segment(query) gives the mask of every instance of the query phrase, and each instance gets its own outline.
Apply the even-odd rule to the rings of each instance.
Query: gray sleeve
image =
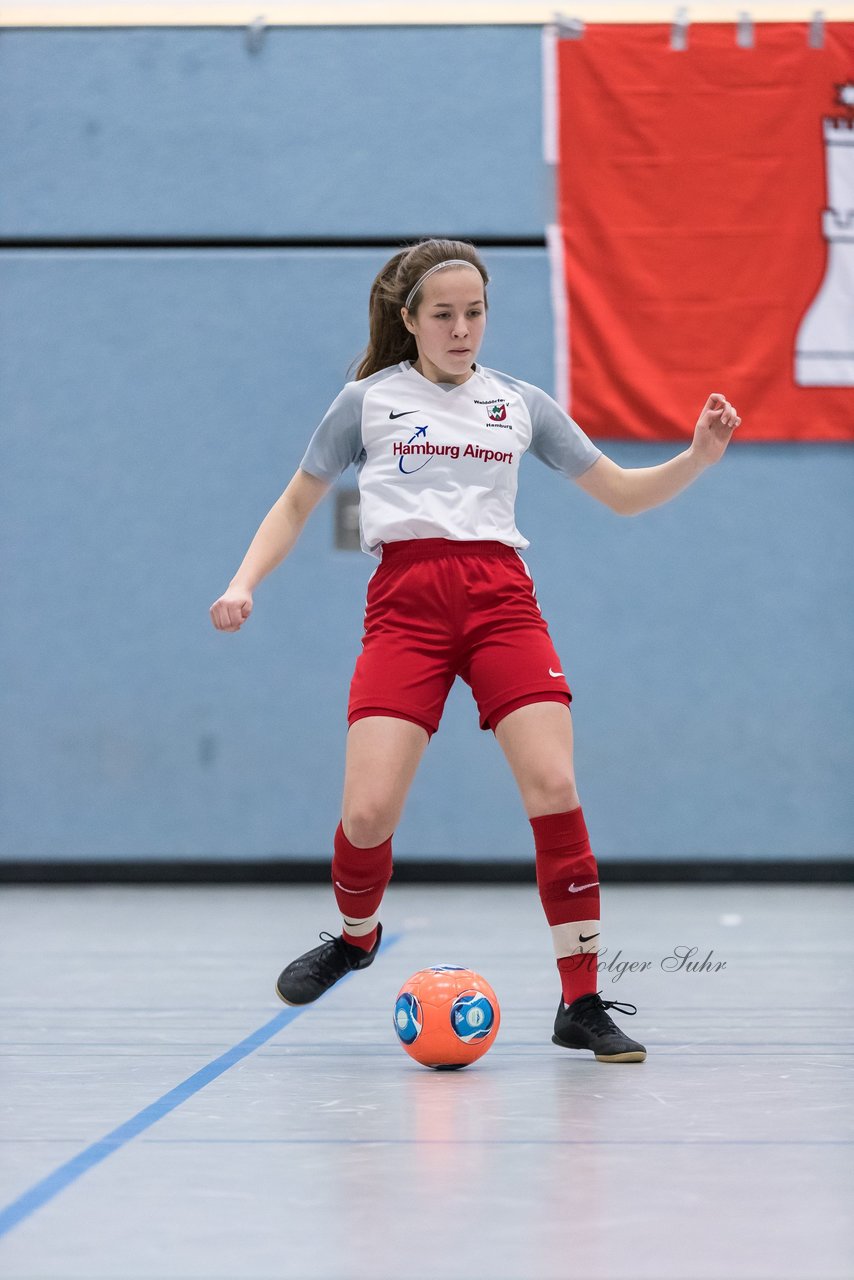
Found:
[[[314,433],[300,464],[301,469],[316,477],[329,483],[334,483],[343,473],[351,463],[357,462],[363,450],[361,425],[365,383],[351,382],[346,384],[327,411]]]
[[[530,384],[522,384],[522,394],[530,413],[532,424],[532,437],[530,451],[550,468],[557,470],[573,480],[589,469],[602,454],[578,425],[554,400],[538,387]]]

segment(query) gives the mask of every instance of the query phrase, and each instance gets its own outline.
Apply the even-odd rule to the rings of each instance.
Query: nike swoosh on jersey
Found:
[[[581,892],[582,890],[592,888],[599,884],[599,881],[577,887],[573,884],[568,887],[568,892],[573,893]]]
[[[389,419],[394,420],[399,418],[420,411],[416,410],[411,411],[404,411],[396,413],[394,411],[390,411],[389,415]]]
[[[566,678],[563,672],[555,672],[549,667],[549,675],[555,678],[563,677]]]

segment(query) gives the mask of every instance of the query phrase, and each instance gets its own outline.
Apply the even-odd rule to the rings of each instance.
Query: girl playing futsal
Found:
[[[253,588],[290,553],[310,513],[352,462],[359,478],[361,547],[380,561],[368,584],[362,649],[351,681],[342,815],[334,836],[331,876],[344,927],[283,969],[276,991],[289,1006],[312,1002],[345,974],[372,964],[381,941],[380,905],[392,872],[392,838],[415,774],[457,674],[471,687],[482,728],[493,732],[515,776],[533,833],[538,890],[551,931],[562,990],[552,1040],[563,1047],[592,1050],[599,1062],[643,1061],[647,1052],[614,1023],[596,989],[599,939],[599,876],[575,785],[570,689],[521,553],[529,544],[515,525],[514,507],[520,461],[528,451],[621,515],[635,514],[671,499],[721,458],[740,419],[724,395],[712,394],[701,412],[690,447],[663,465],[625,470],[604,455],[564,411],[539,388],[476,363],[486,324],[488,273],[472,244],[431,238],[395,254],[375,278],[370,295],[370,340],[354,381],[347,383],[320,423],[291,482],[264,520],[230,586],[209,610],[216,629],[237,632],[251,614]]]

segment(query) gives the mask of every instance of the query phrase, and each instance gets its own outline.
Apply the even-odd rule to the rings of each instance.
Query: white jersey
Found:
[[[436,537],[467,541],[495,540],[523,550],[530,544],[515,526],[515,506],[520,461],[528,449],[549,466],[574,479],[585,472],[602,453],[557,403],[539,388],[478,364],[465,384],[433,383],[404,361],[362,380],[347,383],[318,425],[300,465],[305,472],[333,484],[351,463],[355,465],[360,493],[360,536],[363,550],[381,559],[382,543]]]

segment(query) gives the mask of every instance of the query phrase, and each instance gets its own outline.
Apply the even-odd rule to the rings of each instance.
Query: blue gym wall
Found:
[[[369,557],[333,549],[333,499],[318,508],[291,557],[256,590],[254,617],[238,635],[215,633],[208,615],[363,344],[370,279],[401,238],[436,232],[511,241],[542,236],[552,216],[551,176],[541,160],[539,30],[510,28],[271,30],[253,54],[240,30],[2,31],[0,38],[0,416],[2,420],[2,859],[327,858],[340,804],[349,677],[358,651]],[[671,505],[632,520],[620,520],[531,457],[524,465],[518,512],[542,606],[573,687],[579,788],[600,857],[792,859],[852,854],[852,451],[842,447],[742,445]],[[469,689],[456,684],[395,838],[396,856],[531,859],[530,829],[493,735],[479,732]],[[544,248],[494,247],[484,252],[494,279],[484,361],[554,390],[549,277]],[[374,247],[106,248],[99,241],[209,238],[386,241]],[[673,447],[605,444],[619,463],[645,466],[673,455]],[[19,247],[38,238],[77,242],[68,247]]]

